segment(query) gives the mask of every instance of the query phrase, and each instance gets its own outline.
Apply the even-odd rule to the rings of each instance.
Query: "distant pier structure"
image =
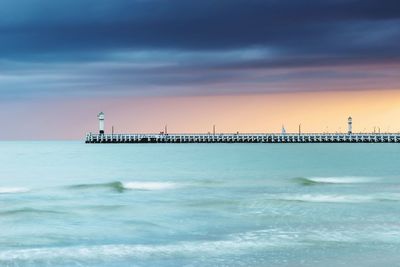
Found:
[[[300,128],[298,133],[287,133],[282,126],[282,133],[215,133],[214,129],[212,133],[183,133],[169,134],[165,131],[160,133],[114,134],[106,134],[104,126],[104,112],[98,113],[99,127],[99,134],[90,133],[86,134],[85,142],[88,143],[400,143],[400,133],[353,133],[352,126],[352,117],[348,117],[348,129],[347,133],[301,133]]]

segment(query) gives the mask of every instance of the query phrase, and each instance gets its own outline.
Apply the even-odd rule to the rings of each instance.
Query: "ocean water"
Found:
[[[255,266],[400,266],[400,145],[396,144],[104,144],[84,144],[80,142],[0,142],[0,266]]]

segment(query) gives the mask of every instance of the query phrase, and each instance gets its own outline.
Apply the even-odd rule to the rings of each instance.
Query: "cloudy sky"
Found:
[[[87,132],[97,130],[96,113],[105,111],[107,129],[114,125],[118,132],[152,132],[161,130],[168,123],[170,131],[203,132],[211,130],[214,123],[219,131],[279,131],[282,124],[294,132],[300,122],[306,131],[340,131],[344,129],[347,116],[352,114],[356,131],[369,131],[378,126],[387,131],[400,131],[400,3],[395,0],[329,0],[325,1],[245,0],[56,0],[0,0],[0,120],[1,126],[0,139],[79,139]]]

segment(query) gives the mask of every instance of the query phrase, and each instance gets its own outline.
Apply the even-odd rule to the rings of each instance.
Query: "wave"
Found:
[[[125,189],[122,183],[118,181],[114,182],[107,183],[91,184],[84,184],[72,185],[68,187],[71,189],[99,189],[103,188],[104,189],[109,189],[118,192],[122,193]]]
[[[123,183],[124,188],[132,190],[158,190],[173,189],[177,188],[177,184],[170,182],[125,182],[127,183]]]
[[[226,240],[206,241],[184,241],[171,244],[123,244],[101,245],[83,246],[61,247],[50,247],[26,249],[22,249],[4,250],[0,251],[0,263],[7,265],[7,263],[28,262],[34,262],[38,263],[43,262],[50,263],[54,263],[61,260],[68,261],[86,262],[95,261],[115,261],[126,258],[145,259],[153,257],[168,257],[175,258],[181,256],[189,256],[196,257],[199,255],[238,255],[257,250],[262,251],[283,248],[281,247],[296,246],[300,244],[293,241],[293,236],[288,233],[273,232],[268,230],[266,231],[256,231],[230,235]]]
[[[353,242],[372,242],[393,243],[400,244],[400,232],[398,226],[383,225],[381,226],[370,226],[362,227],[355,229],[339,229],[341,230],[334,229],[327,231],[324,229],[316,229],[307,234],[307,239],[312,242],[340,242],[344,243]]]
[[[62,212],[51,210],[46,210],[31,208],[20,208],[22,209],[18,209],[10,210],[0,211],[0,215],[5,215],[3,216],[10,215],[29,214],[61,214]]]
[[[137,181],[133,182],[123,182],[117,181],[115,182],[106,183],[92,184],[82,184],[69,186],[69,188],[74,189],[94,189],[98,188],[109,189],[121,193],[127,190],[146,190],[144,191],[160,190],[173,189],[178,187],[177,184],[170,182],[141,182]]]
[[[25,193],[30,191],[30,189],[21,187],[0,187],[0,194],[8,194],[21,193]]]
[[[342,177],[299,177],[292,179],[296,182],[303,185],[308,185],[329,184],[354,184],[365,183],[369,183],[373,182],[377,180],[377,178],[371,177],[360,177],[344,176]]]
[[[307,202],[333,203],[363,203],[368,202],[391,201],[400,201],[400,194],[394,193],[381,193],[383,194],[361,195],[350,195],[328,194],[291,194],[271,195],[266,198],[272,200],[284,201]]]
[[[159,258],[196,257],[200,255],[205,257],[227,255],[238,256],[258,251],[262,253],[278,249],[312,246],[316,243],[349,243],[368,242],[396,244],[400,243],[400,232],[398,226],[357,227],[350,229],[332,229],[320,228],[303,231],[286,231],[282,229],[269,229],[233,234],[223,240],[207,241],[184,241],[171,244],[115,244],[61,247],[23,248],[18,248],[0,251],[0,265],[17,265],[27,263],[34,263],[39,266],[45,265],[49,266],[56,265],[62,262],[72,262],[89,264],[99,262],[115,262],[126,259],[134,260]]]
[[[288,195],[276,196],[275,200],[291,201],[304,202],[321,202],[330,203],[328,202],[337,203],[352,203],[367,202],[372,200],[368,197],[364,196],[352,195],[334,195],[314,194],[316,195],[308,194],[303,194],[299,195]]]

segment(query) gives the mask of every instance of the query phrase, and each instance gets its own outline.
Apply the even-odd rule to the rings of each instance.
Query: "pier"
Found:
[[[85,139],[85,143],[400,143],[400,133],[353,133],[352,117],[349,117],[347,121],[347,133],[301,133],[300,128],[298,133],[287,133],[283,126],[282,133],[215,133],[215,126],[213,133],[181,134],[182,133],[168,134],[166,130],[158,134],[153,133],[143,134],[105,134],[104,125],[104,112],[98,114],[99,126],[99,130],[98,134],[88,133]]]
[[[255,134],[87,134],[85,143],[400,143],[400,134],[392,133],[378,134],[370,133],[348,134],[327,133],[301,134],[278,134],[268,133],[264,134],[259,133]]]

